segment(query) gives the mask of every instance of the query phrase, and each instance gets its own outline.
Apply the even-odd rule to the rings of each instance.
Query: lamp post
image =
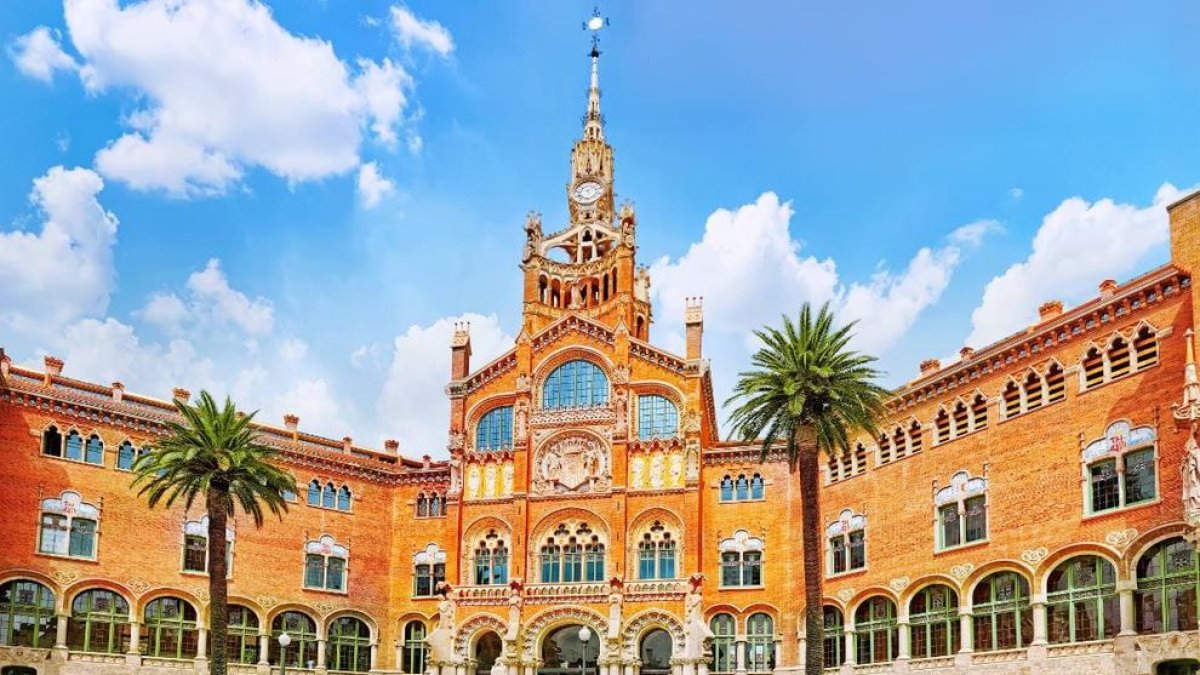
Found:
[[[583,656],[581,660],[581,671],[580,675],[586,675],[586,661],[588,653],[588,646],[591,636],[591,629],[587,626],[582,626],[577,634],[583,645]]]
[[[277,641],[281,648],[280,662],[281,670],[280,675],[286,675],[286,651],[291,642],[291,637],[286,632],[282,632],[277,638]]]

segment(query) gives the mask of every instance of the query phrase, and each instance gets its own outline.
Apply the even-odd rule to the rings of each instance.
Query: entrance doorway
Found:
[[[4,666],[0,671],[0,675],[38,675],[35,668],[23,666]]]
[[[643,675],[668,675],[671,671],[670,661],[673,650],[673,642],[668,632],[662,629],[654,629],[645,634],[642,638],[639,648],[639,657],[642,663],[640,670]]]
[[[1190,659],[1178,659],[1159,663],[1156,667],[1155,672],[1156,675],[1197,675],[1200,671],[1200,660]]]
[[[474,653],[473,657],[476,662],[476,675],[490,675],[492,668],[501,654],[503,647],[501,639],[497,633],[490,631],[480,636],[475,643]]]
[[[541,650],[542,667],[538,671],[538,675],[598,675],[597,665],[600,637],[594,630],[578,624],[573,624],[554,629],[543,640]]]

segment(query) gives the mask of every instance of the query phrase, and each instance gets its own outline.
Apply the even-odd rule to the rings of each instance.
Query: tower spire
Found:
[[[603,140],[603,119],[600,109],[599,64],[600,51],[599,46],[599,31],[609,24],[609,20],[601,15],[596,7],[592,15],[584,24],[584,29],[590,31],[592,44],[590,52],[591,66],[589,86],[587,111],[584,120],[584,138],[588,140]]]

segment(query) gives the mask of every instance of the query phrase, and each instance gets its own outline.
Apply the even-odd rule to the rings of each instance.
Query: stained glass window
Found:
[[[495,450],[512,448],[512,422],[513,408],[509,406],[503,406],[491,410],[482,416],[476,426],[475,449],[480,450]]]
[[[639,438],[645,440],[675,436],[678,429],[678,411],[675,405],[665,397],[651,394],[638,396],[638,430]]]
[[[128,652],[130,646],[129,605],[123,597],[107,589],[91,589],[79,593],[74,599],[67,632],[67,645],[71,651],[117,654]]]
[[[960,626],[957,595],[954,590],[944,585],[933,585],[920,589],[910,602],[910,617],[911,653],[913,658],[928,658],[950,656],[958,651],[960,643]]]
[[[1160,633],[1176,631],[1193,631],[1197,629],[1197,608],[1200,603],[1200,556],[1193,545],[1181,538],[1176,537],[1155,544],[1139,560],[1137,566],[1137,589],[1134,594],[1136,630],[1142,634]]]
[[[607,405],[609,394],[608,380],[602,369],[593,363],[583,360],[574,360],[559,366],[547,377],[542,390],[542,408],[547,409],[563,409]]]
[[[1047,619],[1049,642],[1054,643],[1083,642],[1113,638],[1120,630],[1119,600],[1116,591],[1114,566],[1104,559],[1093,555],[1074,557],[1060,564],[1050,573],[1047,582]]]

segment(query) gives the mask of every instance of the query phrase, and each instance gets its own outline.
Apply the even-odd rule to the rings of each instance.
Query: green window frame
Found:
[[[247,607],[231,603],[228,607],[228,625],[226,641],[227,647],[227,658],[231,663],[252,664],[258,664],[260,643],[259,638],[260,627],[257,615]]]
[[[144,614],[145,635],[142,642],[146,656],[177,659],[192,658],[198,656],[198,638],[197,615],[195,608],[187,601],[174,597],[162,597],[153,600],[147,605]]]
[[[678,410],[675,404],[665,397],[657,394],[644,394],[638,396],[638,436],[640,440],[649,440],[657,438],[666,438],[675,436],[678,430]]]
[[[426,669],[426,626],[420,621],[415,620],[407,623],[404,628],[400,668],[402,672],[411,675],[423,674]]]
[[[1085,494],[1085,509],[1087,515],[1107,513],[1152,502],[1158,498],[1157,453],[1156,433],[1149,427],[1129,428],[1127,421],[1111,424],[1104,438],[1089,443],[1082,452],[1083,474],[1086,479]]]
[[[770,673],[774,671],[776,658],[773,620],[769,615],[760,612],[752,615],[747,619],[747,633],[745,663],[748,673]]]
[[[77,558],[94,559],[96,555],[96,534],[97,522],[93,519],[43,511],[40,521],[38,549],[40,553]]]
[[[825,605],[823,609],[823,642],[824,662],[825,668],[839,667],[845,663],[846,656],[845,649],[845,636],[843,613],[836,607]]]
[[[1197,629],[1197,611],[1200,606],[1200,556],[1193,545],[1179,536],[1155,544],[1142,555],[1137,564],[1137,585],[1134,595],[1136,629],[1139,634],[1151,634],[1178,631],[1193,631]]]
[[[1033,634],[1033,622],[1028,581],[1022,576],[1012,571],[1003,571],[992,574],[977,584],[973,593],[972,623],[974,638],[974,651],[986,652],[1026,648],[1031,641]]]
[[[128,652],[130,648],[130,606],[123,596],[108,589],[88,589],[77,594],[72,603],[72,609],[67,628],[67,646],[72,651],[94,653],[119,654]]]
[[[1120,631],[1120,616],[1119,599],[1116,589],[1116,571],[1112,563],[1096,555],[1085,555],[1071,558],[1061,563],[1052,570],[1047,579],[1047,627],[1049,643],[1056,644],[1094,641],[1114,638]]]
[[[898,658],[898,626],[895,604],[888,598],[881,596],[874,596],[863,601],[855,611],[856,664],[865,664],[888,663]]]
[[[710,621],[710,629],[714,635],[711,646],[710,673],[733,673],[736,668],[736,625],[733,616],[724,612],[713,616]]]
[[[909,623],[911,654],[914,659],[943,657],[952,655],[958,651],[960,646],[960,624],[957,592],[946,585],[935,584],[921,589],[911,598],[909,606]]]
[[[328,637],[329,653],[329,661],[328,670],[336,672],[366,672],[370,670],[371,635],[368,625],[357,617],[344,616],[336,619],[330,624]]]
[[[43,648],[53,647],[56,637],[55,598],[53,592],[42,584],[28,580],[12,580],[0,586],[0,646]]]
[[[305,613],[297,611],[286,611],[273,618],[271,637],[268,650],[268,660],[270,665],[279,666],[281,662],[281,652],[286,658],[286,665],[295,668],[315,667],[317,661],[318,645],[315,621]],[[283,652],[278,642],[278,637],[286,631],[291,639],[289,647]]]

